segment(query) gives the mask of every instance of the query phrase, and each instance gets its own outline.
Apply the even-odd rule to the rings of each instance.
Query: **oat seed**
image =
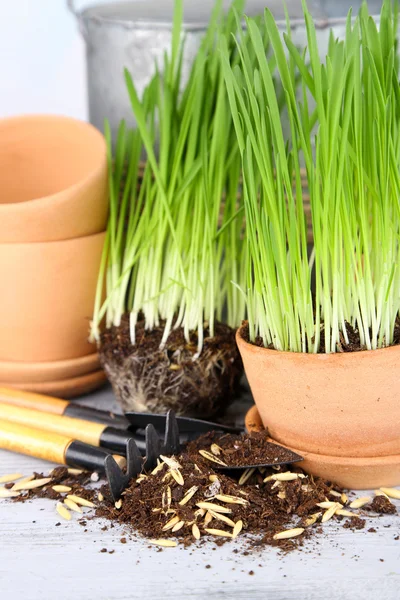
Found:
[[[225,523],[232,527],[234,527],[236,523],[224,515],[220,513],[215,512],[211,510],[208,512],[210,513],[212,517]]]
[[[364,506],[369,503],[370,503],[371,499],[372,498],[368,496],[365,497],[361,497],[352,501],[349,506],[351,508],[360,508]]]
[[[100,478],[99,473],[95,471],[91,474],[90,479],[93,482],[98,482]]]
[[[341,495],[341,502],[344,506],[348,503],[348,499],[347,495],[343,492]]]
[[[197,524],[194,523],[192,526],[192,533],[195,539],[198,540],[199,540],[201,536],[200,531],[197,525]]]
[[[180,469],[182,468],[181,464],[176,460],[174,458],[165,456],[164,455],[160,455],[160,459],[171,469],[175,470]]]
[[[72,468],[68,468],[68,474],[75,476],[77,476],[83,474],[84,471],[80,469]]]
[[[75,502],[68,498],[65,498],[64,500],[64,504],[71,510],[78,513],[82,513],[83,512],[82,510]]]
[[[390,501],[389,496],[381,490],[375,490],[374,492],[375,496],[382,496],[386,498],[386,499]]]
[[[68,486],[62,485],[56,485],[52,486],[52,488],[53,490],[59,493],[66,493],[72,490],[72,488]]]
[[[220,505],[208,502],[199,502],[195,505],[206,510],[211,510],[215,512],[228,514],[232,513],[232,510],[228,508],[221,506]]]
[[[318,520],[322,514],[320,511],[309,516],[304,522],[305,527],[309,527],[315,524]]]
[[[150,542],[149,543],[163,547],[176,547],[178,543],[172,540],[165,539],[161,539],[155,540],[156,539],[152,539],[148,541]]]
[[[338,498],[341,498],[342,494],[334,490],[330,490],[329,495],[331,495]]]
[[[189,501],[194,495],[198,490],[198,486],[192,486],[187,492],[180,502],[179,503],[180,506],[186,505]]]
[[[42,478],[40,479],[33,479],[29,481],[25,482],[22,480],[14,485],[12,489],[14,491],[21,491],[30,490],[42,487],[46,485],[50,482],[51,482],[51,478]]]
[[[245,499],[230,495],[216,494],[215,498],[223,502],[228,503],[244,505],[248,505],[249,501]]]
[[[122,507],[122,499],[120,499],[114,503],[115,508],[118,510],[120,510]]]
[[[57,513],[64,519],[67,520],[71,520],[71,514],[62,502],[58,502],[56,506]]]
[[[157,473],[162,471],[163,470],[166,463],[162,462],[159,462],[159,463],[151,472],[152,475],[156,475]]]
[[[67,498],[72,500],[77,504],[86,507],[90,508],[94,508],[96,506],[93,503],[85,499],[75,495],[68,495]]]
[[[400,490],[394,488],[390,488],[382,487],[379,489],[384,493],[391,498],[396,499],[400,499]]]
[[[17,485],[28,483],[34,480],[35,475],[32,475],[25,477],[17,482],[19,483],[18,484],[16,483],[14,484],[12,489],[15,489]]]
[[[359,516],[356,514],[344,509],[339,509],[335,511],[335,515],[353,518],[351,517]]]
[[[208,460],[215,463],[225,467],[228,465],[211,453],[205,450],[199,450],[199,454]]]
[[[275,481],[291,481],[295,480],[299,478],[299,476],[297,473],[289,472],[285,472],[283,473],[275,474],[271,476],[271,479]]]
[[[178,531],[185,525],[185,521],[182,520],[177,523],[176,524],[172,529],[172,531],[173,533]]]
[[[205,531],[210,534],[216,536],[233,538],[233,534],[232,533],[217,529],[213,529],[205,528]]]
[[[178,516],[175,516],[169,520],[162,528],[162,531],[168,531],[168,530],[173,528],[180,520]]]
[[[233,538],[236,538],[239,534],[241,531],[243,527],[243,523],[242,520],[240,520],[235,523],[232,534]]]
[[[304,528],[293,528],[295,529],[291,529],[280,532],[274,535],[272,539],[276,540],[288,539],[299,536],[304,532]]]
[[[102,493],[100,492],[99,491],[97,497],[100,502],[102,502],[104,499],[104,497]]]
[[[22,474],[18,473],[14,473],[12,474],[0,476],[0,484],[5,484],[14,482],[24,477]]]
[[[0,490],[0,498],[10,498],[17,497],[21,495],[19,491],[15,491],[6,489],[1,487]]]
[[[339,508],[337,502],[325,501],[323,502],[317,503],[316,506],[326,509],[334,507]],[[342,507],[340,504],[340,508],[342,508]]]
[[[214,456],[218,456],[221,454],[222,448],[216,444],[214,442],[211,446],[210,451],[211,449],[212,454],[216,455]]]
[[[333,517],[336,512],[336,510],[343,508],[335,502],[334,506],[332,506],[325,511],[322,517],[321,522],[324,523],[328,521]]]
[[[209,481],[212,483],[216,482],[217,480],[218,482],[218,476],[214,474],[209,476]]]
[[[255,467],[251,467],[253,468],[246,469],[242,475],[241,476],[238,482],[239,485],[244,485],[250,478],[254,473],[256,469]]]
[[[178,485],[184,485],[184,480],[182,475],[180,471],[178,470],[172,469],[170,472],[170,473]]]
[[[212,513],[208,511],[205,516],[204,521],[204,527],[207,527],[212,520],[213,518]]]

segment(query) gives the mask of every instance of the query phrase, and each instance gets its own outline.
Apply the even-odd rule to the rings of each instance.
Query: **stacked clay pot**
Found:
[[[92,314],[98,273],[104,241],[108,210],[106,142],[101,134],[89,124],[70,118],[46,115],[31,115],[0,120],[0,386],[13,387],[67,397],[89,391],[104,381],[95,347],[88,342],[90,319]]]

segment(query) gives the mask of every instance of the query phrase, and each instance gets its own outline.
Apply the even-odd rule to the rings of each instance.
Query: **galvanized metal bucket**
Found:
[[[134,0],[122,2],[109,2],[78,10],[74,0],[67,0],[68,6],[77,18],[81,32],[86,42],[89,113],[90,122],[103,131],[104,117],[109,119],[114,134],[121,119],[125,119],[129,125],[134,125],[131,109],[123,75],[124,66],[130,70],[140,95],[154,74],[157,63],[161,70],[164,52],[169,50],[171,42],[174,0]],[[185,0],[184,24],[185,42],[183,65],[183,82],[185,82],[209,19],[215,0]],[[351,4],[356,12],[362,0],[309,0],[309,6],[321,32],[323,43],[327,45],[329,27],[334,26],[339,37],[344,25],[344,18]],[[262,12],[265,6],[269,7],[278,21],[285,29],[283,0],[247,0],[246,13],[251,16]],[[305,40],[305,32],[300,0],[286,0],[294,32],[294,40],[301,46]],[[379,13],[381,0],[369,0],[370,12]],[[225,0],[226,9],[231,4],[231,0]]]

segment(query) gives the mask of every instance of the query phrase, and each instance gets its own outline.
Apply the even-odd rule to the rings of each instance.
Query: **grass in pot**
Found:
[[[307,35],[307,50],[302,53],[293,46],[289,29],[282,39],[271,13],[265,10],[264,24],[274,52],[278,75],[284,89],[290,128],[289,139],[284,134],[279,116],[278,100],[258,23],[248,18],[247,25],[257,65],[242,51],[240,66],[231,68],[226,40],[222,42],[222,62],[243,165],[244,201],[246,221],[247,270],[246,297],[248,320],[237,333],[237,340],[258,411],[272,438],[302,454],[313,472],[355,487],[400,483],[400,406],[398,389],[400,357],[400,276],[399,272],[400,194],[400,92],[397,47],[397,8],[387,1],[383,4],[379,29],[364,5],[355,20],[349,12],[344,40],[336,40],[332,32],[326,60],[319,59],[316,29],[307,7],[303,4]],[[300,183],[304,168],[311,202],[313,242],[312,254],[308,254],[303,189]],[[300,72],[300,102],[296,90],[296,70]]]
[[[102,364],[124,409],[146,412],[164,412],[172,407],[179,414],[208,417],[218,413],[234,398],[243,370],[242,362],[235,341],[235,331],[245,314],[243,295],[238,287],[244,283],[243,205],[239,192],[241,160],[217,47],[219,36],[229,36],[228,50],[230,64],[240,61],[233,35],[241,28],[242,2],[234,2],[234,9],[224,16],[221,1],[216,4],[208,29],[194,62],[188,82],[182,90],[181,70],[182,46],[182,1],[176,4],[171,54],[164,59],[163,75],[157,72],[140,101],[129,72],[124,73],[138,130],[129,132],[121,123],[113,157],[109,130],[107,129],[110,165],[114,161],[110,182],[111,210],[93,323],[93,337],[97,340]],[[148,158],[141,173],[140,161],[144,150]],[[107,299],[102,304],[102,291],[105,282]]]

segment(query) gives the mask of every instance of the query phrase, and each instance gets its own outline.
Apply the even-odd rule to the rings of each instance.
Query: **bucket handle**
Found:
[[[89,37],[87,25],[84,21],[82,17],[82,13],[75,8],[75,0],[67,0],[67,7],[70,11],[76,18],[77,19],[80,32],[85,41],[88,42]]]

